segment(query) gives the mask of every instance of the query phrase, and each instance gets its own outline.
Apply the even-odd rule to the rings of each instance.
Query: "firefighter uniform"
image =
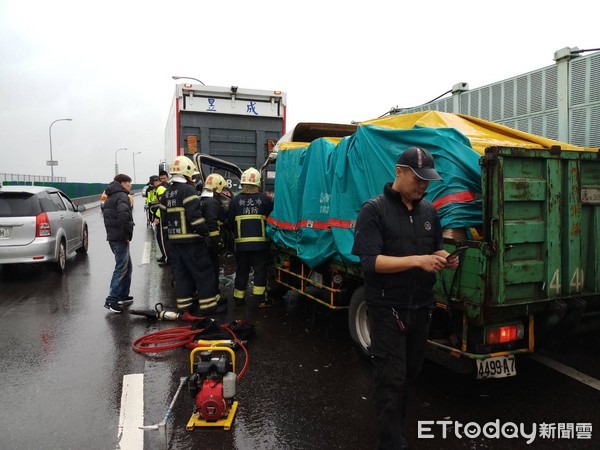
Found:
[[[218,299],[214,281],[214,274],[206,243],[208,232],[204,217],[202,216],[200,199],[194,187],[189,182],[192,176],[197,173],[193,164],[187,157],[176,157],[171,170],[172,182],[162,196],[160,203],[161,219],[167,230],[168,236],[168,252],[175,283],[175,293],[178,310],[188,310],[192,313],[207,313],[217,306]]]
[[[234,288],[234,297],[238,303],[243,302],[251,268],[254,268],[254,282],[252,293],[257,299],[260,305],[265,305],[265,296],[268,266],[270,261],[270,241],[266,235],[266,221],[273,208],[272,199],[265,194],[259,192],[250,194],[244,193],[237,194],[230,203],[228,214],[228,222],[233,231],[235,246],[235,256],[237,265]]]
[[[161,258],[157,261],[164,263],[167,261],[167,244],[168,234],[166,230],[166,225],[161,219],[161,212],[159,207],[156,212],[155,219],[158,219],[155,222],[155,231],[156,237],[161,253]],[[168,184],[162,183],[156,187],[155,192],[156,198],[159,203],[168,187]]]
[[[219,255],[220,251],[223,246],[222,231],[222,227],[225,221],[225,215],[222,204],[217,193],[205,190],[201,195],[201,210],[202,214],[205,219],[208,230],[208,239],[207,243],[208,251],[211,261],[215,279],[215,289],[219,293],[219,284],[220,272]]]

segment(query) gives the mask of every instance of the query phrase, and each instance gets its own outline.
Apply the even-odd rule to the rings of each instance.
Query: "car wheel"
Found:
[[[88,228],[84,226],[82,237],[82,246],[77,249],[77,253],[84,254],[88,252],[89,239],[88,232]]]
[[[65,241],[61,239],[59,246],[58,254],[58,258],[55,264],[55,268],[56,268],[58,272],[64,272],[66,265],[66,260],[67,258]]]
[[[350,302],[348,318],[349,331],[360,356],[364,358],[369,358],[370,336],[368,319],[367,306],[365,298],[365,293],[364,286],[361,286],[356,289],[352,295]]]

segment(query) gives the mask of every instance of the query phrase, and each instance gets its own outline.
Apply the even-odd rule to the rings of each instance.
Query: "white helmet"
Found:
[[[182,156],[177,156],[174,160],[170,168],[170,174],[175,175],[179,174],[187,177],[191,178],[195,175],[199,174],[196,167],[192,161],[188,157]]]
[[[206,179],[203,187],[208,190],[215,191],[221,193],[223,189],[227,186],[227,182],[219,173],[214,173],[209,175]]]
[[[252,167],[242,173],[241,178],[241,184],[244,185],[244,184],[257,186],[260,187],[261,185],[261,176],[259,171]]]

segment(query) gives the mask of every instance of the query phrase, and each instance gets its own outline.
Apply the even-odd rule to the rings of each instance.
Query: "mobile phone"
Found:
[[[453,257],[462,255],[469,247],[467,246],[462,246],[460,247],[459,247],[447,256],[446,259],[448,260]]]

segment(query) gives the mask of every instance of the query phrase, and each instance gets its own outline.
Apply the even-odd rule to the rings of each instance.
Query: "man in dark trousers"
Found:
[[[200,196],[202,214],[205,219],[209,234],[207,244],[209,254],[215,276],[215,290],[220,294],[220,271],[219,254],[224,244],[222,237],[222,228],[226,219],[220,195],[223,190],[227,185],[226,181],[220,174],[212,173],[206,179],[203,185],[203,189]]]
[[[104,204],[103,217],[107,235],[107,240],[115,257],[115,266],[110,285],[110,291],[103,306],[113,313],[122,313],[122,305],[130,303],[134,300],[130,295],[130,291],[132,272],[132,264],[130,254],[130,242],[132,238],[134,225],[132,214],[132,208],[129,197],[132,179],[128,176],[123,174],[118,174],[105,190],[107,197]]]
[[[428,151],[418,147],[410,147],[399,156],[395,169],[395,181],[385,184],[383,193],[365,203],[360,210],[355,227],[355,240],[352,252],[360,257],[364,275],[371,344],[370,349],[374,368],[375,401],[378,429],[379,449],[395,450],[409,448],[404,433],[408,387],[417,378],[422,366],[433,306],[433,286],[436,280],[436,273],[445,268],[457,269],[458,257],[445,260],[449,253],[442,249],[442,232],[439,219],[433,205],[423,198],[430,181],[442,180],[434,168],[434,160]]]
[[[174,278],[177,307],[179,311],[184,312],[189,311],[192,315],[212,313],[216,308],[218,299],[216,294],[212,265],[207,249],[208,230],[201,212],[201,202],[194,186],[194,179],[198,172],[193,162],[185,156],[178,156],[171,165],[170,172],[172,176],[171,182],[160,200],[161,221],[168,231],[168,239],[167,250]]]
[[[241,178],[242,192],[234,197],[230,202],[228,214],[228,225],[232,228],[235,240],[235,256],[237,264],[234,287],[234,298],[237,304],[244,304],[245,291],[249,278],[250,269],[254,268],[254,282],[252,294],[259,307],[271,307],[272,301],[265,296],[266,289],[267,273],[270,260],[270,241],[265,233],[267,216],[272,212],[273,206],[271,198],[265,194],[260,192],[261,179],[260,172],[254,168],[250,168],[242,173]]]

